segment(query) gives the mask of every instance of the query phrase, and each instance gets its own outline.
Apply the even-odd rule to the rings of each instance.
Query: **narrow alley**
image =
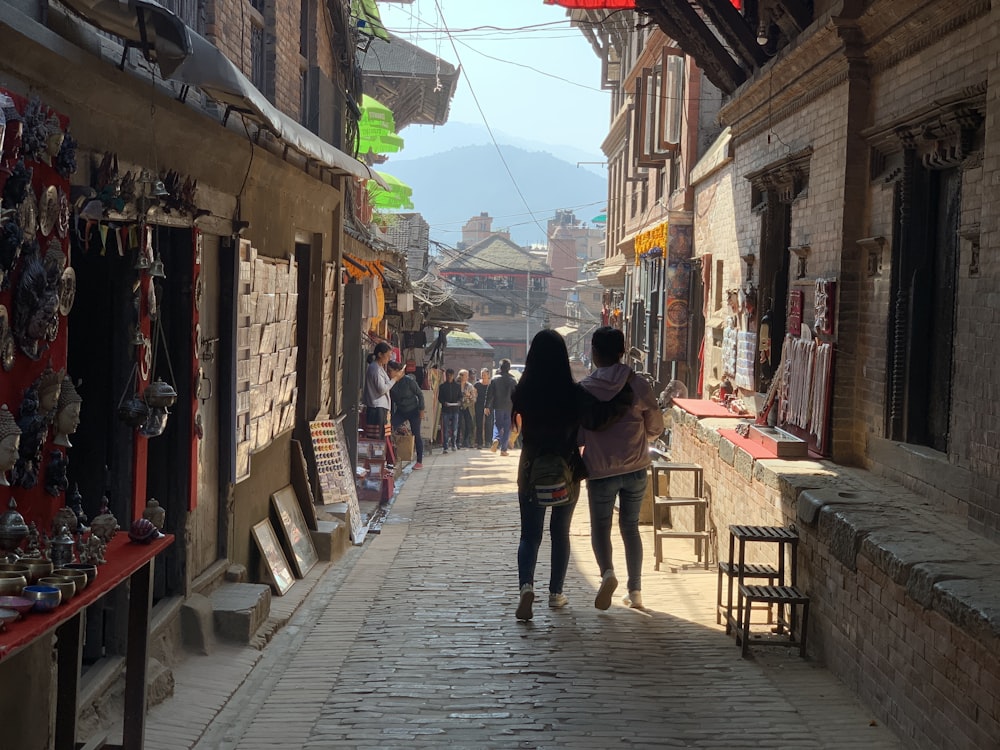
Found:
[[[175,697],[149,710],[145,747],[151,750],[383,748],[594,748],[629,747],[899,749],[892,732],[876,723],[829,671],[789,649],[758,650],[746,660],[714,619],[716,574],[697,566],[689,541],[668,548],[665,569],[654,572],[649,527],[643,527],[646,544],[643,591],[647,612],[625,608],[618,590],[612,607],[603,613],[592,606],[599,575],[590,548],[585,494],[576,510],[566,609],[548,610],[544,596],[548,573],[548,541],[543,541],[535,586],[541,593],[532,623],[515,621],[518,517],[514,474],[517,458],[470,450],[427,458],[422,472],[408,473],[382,531],[274,601],[275,608],[296,606],[296,589],[313,588],[263,650],[221,644],[211,656],[189,656],[175,669]]]

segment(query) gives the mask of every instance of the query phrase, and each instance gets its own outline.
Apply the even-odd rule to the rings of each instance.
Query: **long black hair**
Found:
[[[541,419],[546,420],[553,417],[562,419],[568,410],[574,408],[576,384],[573,379],[569,363],[568,351],[563,337],[555,330],[545,329],[535,334],[525,360],[525,367],[514,394],[515,410],[523,416],[528,415],[533,421]]]

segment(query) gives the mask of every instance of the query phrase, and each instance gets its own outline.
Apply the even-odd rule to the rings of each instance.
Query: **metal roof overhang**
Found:
[[[235,111],[243,113],[271,132],[282,142],[299,153],[338,173],[374,180],[385,188],[383,180],[366,165],[330,144],[272,105],[266,98],[218,48],[188,27],[173,12],[151,0],[60,0],[71,10],[102,30],[121,36],[130,45],[139,47],[147,58],[157,62],[162,75],[200,89],[209,97]]]
[[[618,254],[606,260],[604,268],[596,275],[597,280],[606,288],[623,288],[626,273],[627,259],[624,254]]]

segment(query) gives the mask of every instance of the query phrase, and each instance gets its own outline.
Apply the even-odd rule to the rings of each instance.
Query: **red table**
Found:
[[[153,561],[157,555],[174,542],[174,536],[167,535],[148,544],[137,544],[130,541],[125,532],[119,532],[108,546],[105,556],[108,562],[99,566],[97,578],[67,603],[48,613],[27,613],[21,620],[8,624],[5,632],[0,633],[0,662],[51,633],[56,633],[57,687],[55,749],[70,750],[76,747],[76,720],[83,626],[83,611],[114,589],[128,577],[129,581],[129,599],[123,744],[102,747],[141,750],[144,740],[144,726],[146,703],[146,674],[149,617],[152,604]]]
[[[674,398],[672,403],[676,405],[685,411],[699,418],[745,418],[749,415],[739,415],[730,411],[724,406],[714,401],[701,399],[686,399]]]

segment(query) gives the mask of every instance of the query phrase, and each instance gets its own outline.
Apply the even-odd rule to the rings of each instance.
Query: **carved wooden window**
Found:
[[[663,49],[661,68],[663,72],[662,91],[660,99],[660,110],[658,136],[658,149],[662,152],[678,151],[680,146],[684,106],[684,95],[685,59],[679,51],[671,47]]]

